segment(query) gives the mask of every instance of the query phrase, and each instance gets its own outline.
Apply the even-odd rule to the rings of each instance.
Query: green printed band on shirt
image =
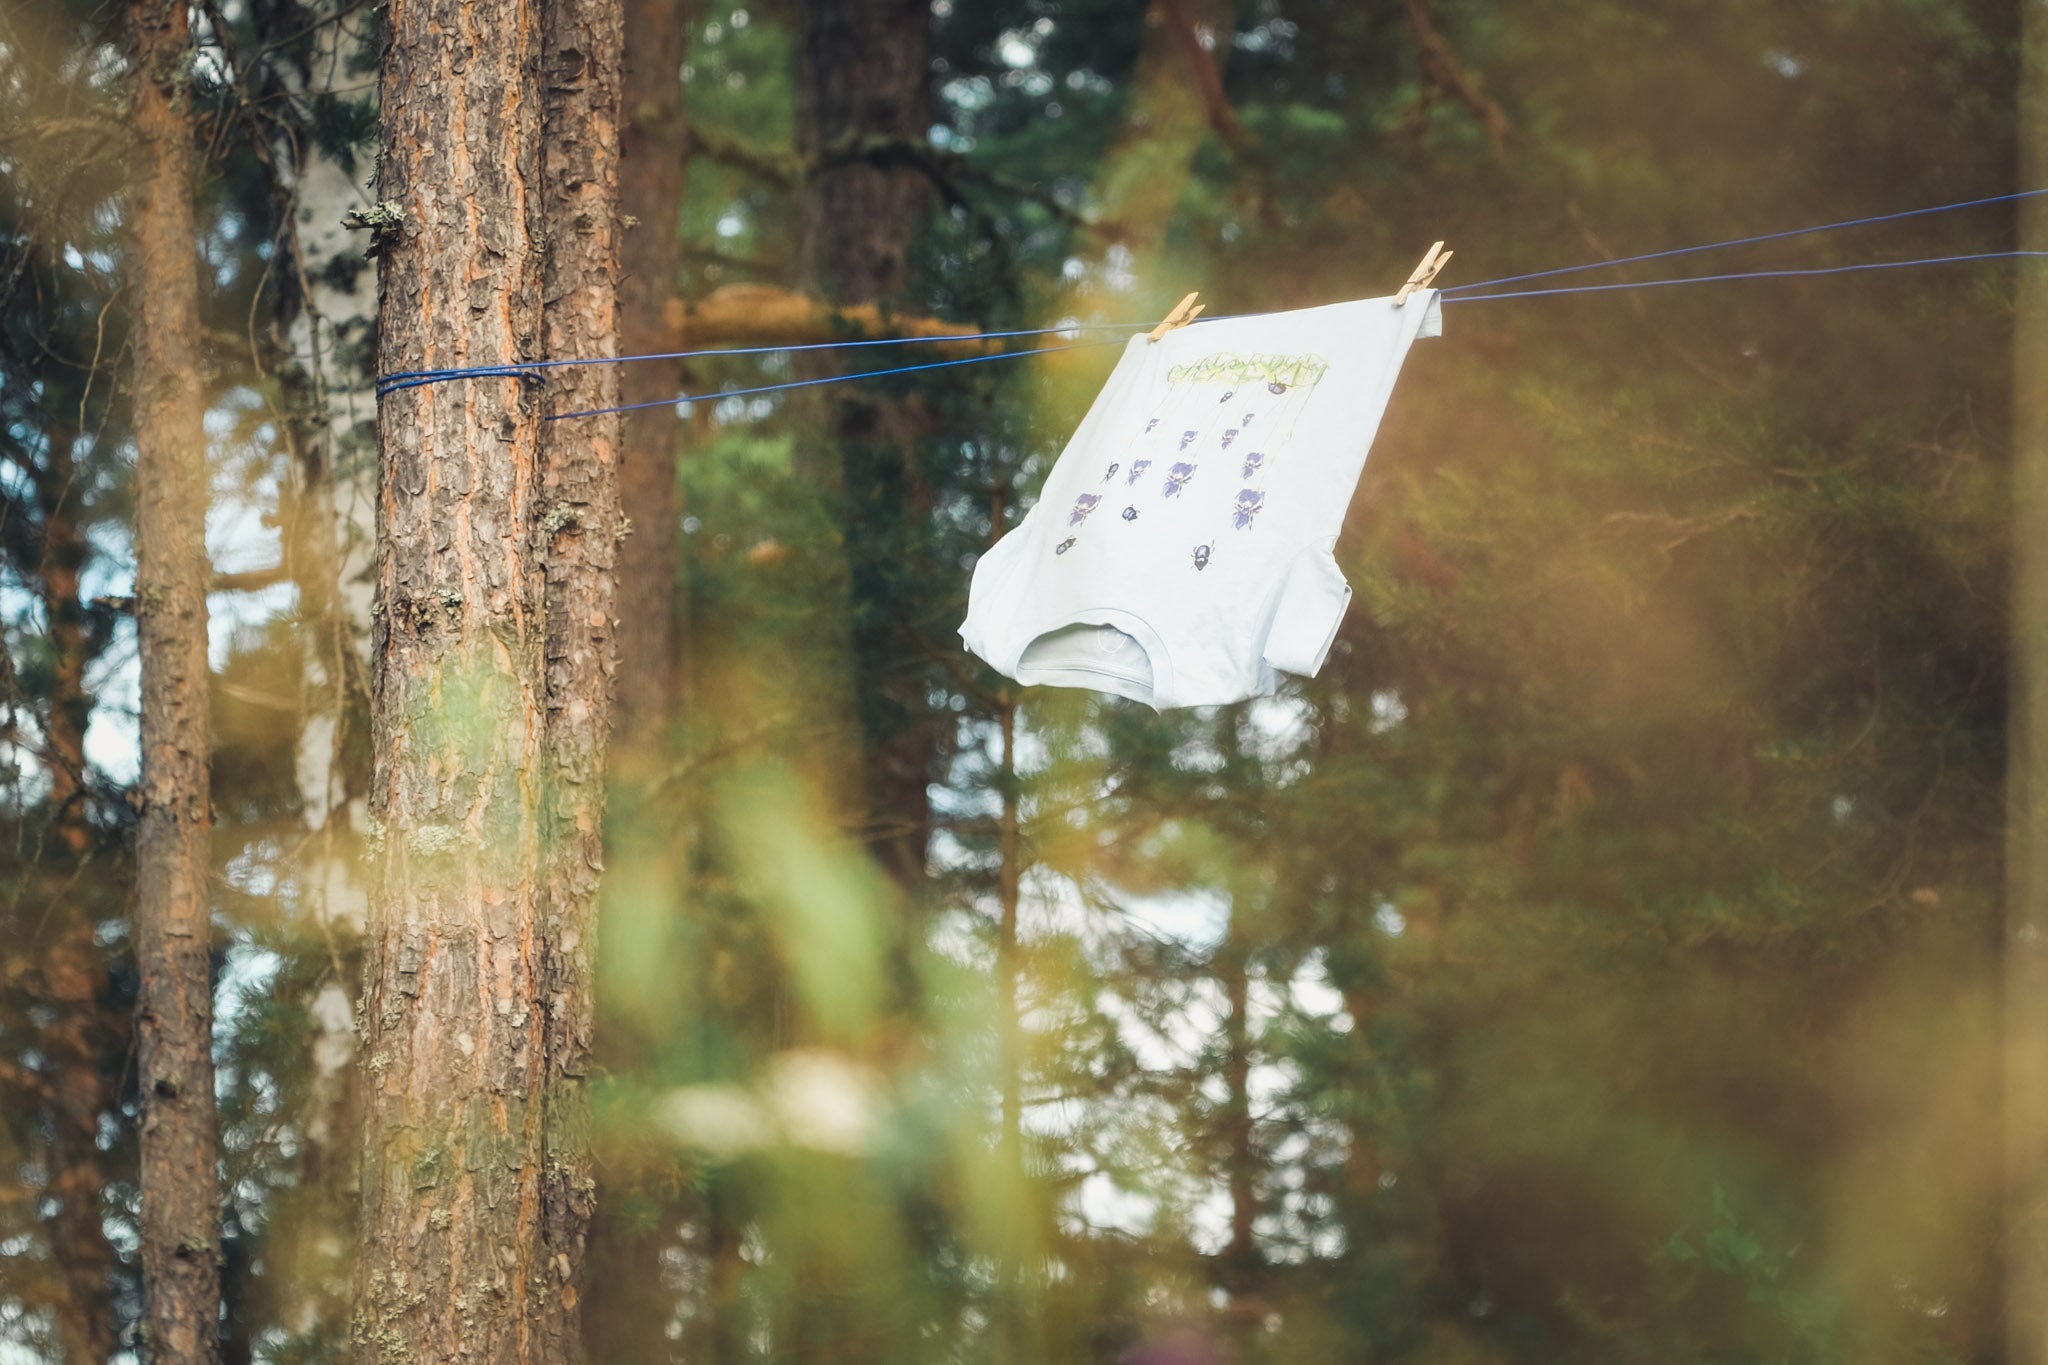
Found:
[[[1255,354],[1247,356],[1222,351],[1171,369],[1168,374],[1169,382],[1223,383],[1280,382],[1289,386],[1314,386],[1329,369],[1329,363],[1317,354]]]

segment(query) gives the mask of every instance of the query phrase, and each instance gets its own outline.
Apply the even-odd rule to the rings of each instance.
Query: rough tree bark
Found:
[[[580,1359],[580,1281],[594,1190],[583,1079],[588,1068],[593,1018],[592,975],[616,656],[618,554],[624,534],[619,489],[620,417],[617,413],[559,421],[544,427],[540,444],[542,511],[533,549],[544,566],[546,740],[549,777],[542,808],[543,950],[547,1164],[542,1191],[542,1241],[563,1282],[538,1303],[540,1336],[555,1343],[554,1360]],[[544,208],[547,238],[543,322],[549,356],[591,359],[618,354],[619,123],[624,26],[619,0],[552,0],[544,9]],[[553,408],[562,413],[607,408],[621,401],[618,366],[569,367],[554,382]]]
[[[538,382],[494,378],[405,390],[382,402],[372,721],[380,874],[366,950],[364,1126],[355,1357],[363,1365],[409,1360],[517,1362],[575,1360],[579,1264],[590,1193],[579,1084],[589,1032],[588,965],[610,676],[611,576],[617,535],[615,427],[572,422],[542,433]],[[614,0],[576,0],[544,9],[528,0],[395,0],[387,7],[379,196],[402,220],[382,233],[380,371],[537,359],[554,345],[587,355],[611,342],[619,26]],[[613,392],[596,369],[559,380],[567,408]]]
[[[930,123],[929,6],[922,0],[808,0],[800,13],[799,154],[815,162],[826,147],[845,137],[876,136],[923,140]],[[805,271],[835,303],[895,302],[902,294],[912,233],[930,198],[929,184],[918,170],[855,161],[824,168],[807,181],[802,246]]]
[[[931,492],[917,472],[915,445],[922,421],[902,403],[851,387],[828,400],[828,429],[839,458],[839,482],[847,511],[846,550],[854,603],[854,686],[866,753],[862,769],[866,839],[886,872],[905,888],[922,882],[931,821],[928,794],[938,742],[921,675],[925,660],[892,613],[866,607],[889,597],[908,530],[930,514]],[[922,141],[931,121],[929,7],[924,0],[810,0],[800,9],[798,153],[816,163],[823,149],[847,137],[880,136]],[[826,167],[806,181],[801,241],[805,274],[833,306],[879,305],[884,316],[903,300],[908,250],[930,199],[930,185],[917,169],[855,161]]]
[[[363,1126],[354,1353],[361,1365],[409,1361],[526,1361],[544,1352],[532,1338],[529,1306],[561,1285],[538,1233],[547,1142],[542,1107],[546,1041],[540,912],[538,791],[544,779],[543,586],[528,539],[540,493],[536,388],[518,380],[490,379],[409,389],[380,404],[377,592],[372,631],[372,799],[380,863],[365,948]],[[378,199],[403,217],[381,231],[379,369],[382,373],[541,356],[540,15],[531,0],[396,0],[386,8]]]
[[[139,324],[135,331],[136,533],[136,609],[141,680],[141,771],[134,937],[140,988],[137,1017],[138,1072],[141,1094],[141,1251],[151,1355],[157,1362],[200,1362],[218,1359],[220,1220],[212,1038],[209,872],[210,677],[207,656],[206,480],[194,215],[191,198],[193,143],[186,110],[192,50],[184,0],[137,0],[131,5],[137,170],[132,212]]]
[[[631,532],[618,547],[618,619],[633,624],[619,638],[612,761],[618,799],[608,825],[613,887],[623,884],[624,948],[612,956],[613,979],[629,1002],[637,993],[668,994],[657,967],[664,955],[647,951],[636,929],[670,922],[666,888],[674,884],[676,831],[667,813],[646,801],[654,778],[665,768],[664,736],[677,708],[678,616],[676,577],[678,422],[671,409],[658,407],[624,415],[619,440],[618,487]],[[683,349],[668,343],[665,309],[676,287],[684,174],[684,119],[680,70],[687,47],[689,16],[686,0],[625,0],[621,124],[619,347],[627,355]],[[598,1165],[598,1209],[591,1228],[583,1338],[588,1358],[602,1365],[651,1365],[677,1352],[665,1331],[675,1304],[660,1261],[681,1216],[676,1197],[627,1172]],[[622,367],[618,374],[619,403],[657,402],[681,391],[679,368],[675,363],[649,362]],[[622,1216],[622,1196],[659,1205],[660,1216]]]
[[[679,259],[678,235],[684,187],[684,124],[680,71],[687,49],[688,0],[627,0],[624,20],[630,57],[624,76],[621,159],[630,171],[619,191],[621,215],[635,225],[623,240],[620,291],[620,344],[624,354],[646,354],[679,348],[668,345],[667,309],[675,292]],[[619,615],[635,627],[621,646],[618,685],[619,730],[635,751],[659,755],[655,741],[673,716],[677,654],[676,549],[677,522],[676,459],[679,422],[667,407],[631,413],[624,422],[620,486],[633,531],[619,551]],[[666,362],[625,366],[619,382],[622,403],[656,402],[680,392],[677,367]]]

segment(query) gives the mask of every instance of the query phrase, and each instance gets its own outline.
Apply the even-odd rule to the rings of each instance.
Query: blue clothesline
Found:
[[[378,378],[376,389],[377,395],[454,379],[500,375],[513,376],[552,368],[831,350],[927,343],[976,342],[1096,330],[1144,330],[1154,324],[1097,324],[1074,322],[1056,326],[1022,330],[882,338],[730,348],[715,348],[626,356],[515,362],[487,366],[395,372]]]
[[[1471,303],[1585,293],[1617,291],[1716,282],[1829,275],[1935,265],[2006,259],[2048,257],[2048,250],[2012,250],[1884,262],[1863,263],[1825,267],[1772,269],[1702,276],[1678,277],[1656,280],[1569,286],[1493,294],[1451,296],[1444,290],[1443,303]]]
[[[1098,342],[1080,342],[917,364],[876,371],[818,377],[739,389],[718,391],[639,403],[555,414],[546,419],[553,421],[664,407],[703,401],[720,401],[855,379],[866,379],[1071,350],[1123,344],[1122,339]]]
[[[1609,268],[1832,231],[1896,221],[2007,202],[2013,202],[2048,194],[2048,187],[2029,190],[1812,226],[1784,230],[1752,236],[1653,252],[1627,257],[1549,269],[1490,280],[1448,287],[1440,292],[1448,296],[1490,287],[1565,274]]]
[[[1574,286],[1465,297],[1445,297],[1442,302],[1458,304],[1704,283],[1824,275],[2001,259],[2048,257],[2048,251],[2008,251],[1816,268],[1769,270],[1635,282]],[[1066,350],[1123,344],[1120,340],[1043,347],[834,376],[829,376],[624,405],[557,414],[547,420],[562,420],[755,395],[857,379],[869,379],[948,367],[1024,357]],[[1198,319],[1191,327],[1230,319],[1226,316]]]
[[[2048,188],[2042,188],[1551,269],[1440,289],[1444,303],[1463,303],[1630,290],[1716,282],[1820,276],[1937,265],[2048,256],[2048,251],[2013,250],[1823,267],[1771,269],[1708,275],[1479,294],[1469,292],[1568,274],[1610,268],[2025,199],[2048,194]],[[982,342],[1093,331],[1147,331],[1153,323],[1072,323],[1041,328],[732,348],[714,348],[630,356],[550,360],[392,373],[377,380],[376,396],[437,383],[491,376],[517,377],[563,367],[835,350],[930,343]],[[547,420],[562,420],[776,392],[859,379],[868,379],[1043,354],[1054,351],[1122,344],[1122,338],[1099,342],[1079,342],[785,382],[557,414]],[[1246,314],[1198,318],[1193,327]]]

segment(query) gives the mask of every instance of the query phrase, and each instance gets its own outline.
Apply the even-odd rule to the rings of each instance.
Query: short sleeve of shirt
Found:
[[[1308,547],[1296,556],[1281,587],[1263,652],[1265,661],[1276,670],[1313,677],[1324,663],[1351,599],[1351,590],[1331,552],[1330,544]]]

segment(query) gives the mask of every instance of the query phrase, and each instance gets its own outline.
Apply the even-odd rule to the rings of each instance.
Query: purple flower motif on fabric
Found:
[[[1102,481],[1106,483],[1110,481],[1116,474],[1120,467],[1119,463],[1113,462],[1108,467],[1103,477]]]
[[[1058,544],[1055,548],[1056,555],[1064,555],[1076,542],[1077,537],[1069,537]]]
[[[1182,462],[1172,465],[1166,482],[1163,488],[1163,496],[1170,498],[1176,496],[1190,481],[1197,469],[1197,464]]]
[[[1127,475],[1127,486],[1134,486],[1153,462],[1147,458],[1134,461]]]
[[[1221,438],[1221,448],[1226,450],[1230,448],[1239,433],[1239,429],[1233,428],[1224,431]]]
[[[1155,417],[1147,421],[1144,431],[1148,435],[1152,430],[1158,426],[1160,419]]]
[[[1242,478],[1251,479],[1262,467],[1266,457],[1263,452],[1253,451],[1247,453],[1242,464]]]
[[[1243,416],[1240,426],[1249,426],[1252,422],[1256,412],[1248,412]]]
[[[1205,544],[1194,547],[1192,554],[1193,564],[1198,571],[1205,569],[1210,561],[1212,550],[1212,544]]]
[[[1128,522],[1137,520],[1138,514],[1138,509],[1134,506],[1127,506],[1121,513],[1122,519]]]
[[[1083,494],[1078,497],[1070,518],[1070,527],[1082,524],[1100,501],[1099,495],[1091,494]]]
[[[1284,383],[1279,381],[1269,381],[1267,385],[1268,391],[1277,395],[1286,393],[1289,386]]]
[[[1226,404],[1232,400],[1235,396],[1235,391],[1227,391],[1219,401],[1219,404]]]
[[[1235,528],[1240,530],[1248,528],[1263,504],[1263,493],[1257,490],[1247,488],[1239,491],[1234,505],[1233,520]]]
[[[1198,434],[1196,430],[1186,430],[1182,435],[1179,445],[1180,450],[1185,451],[1188,447],[1196,438]]]

